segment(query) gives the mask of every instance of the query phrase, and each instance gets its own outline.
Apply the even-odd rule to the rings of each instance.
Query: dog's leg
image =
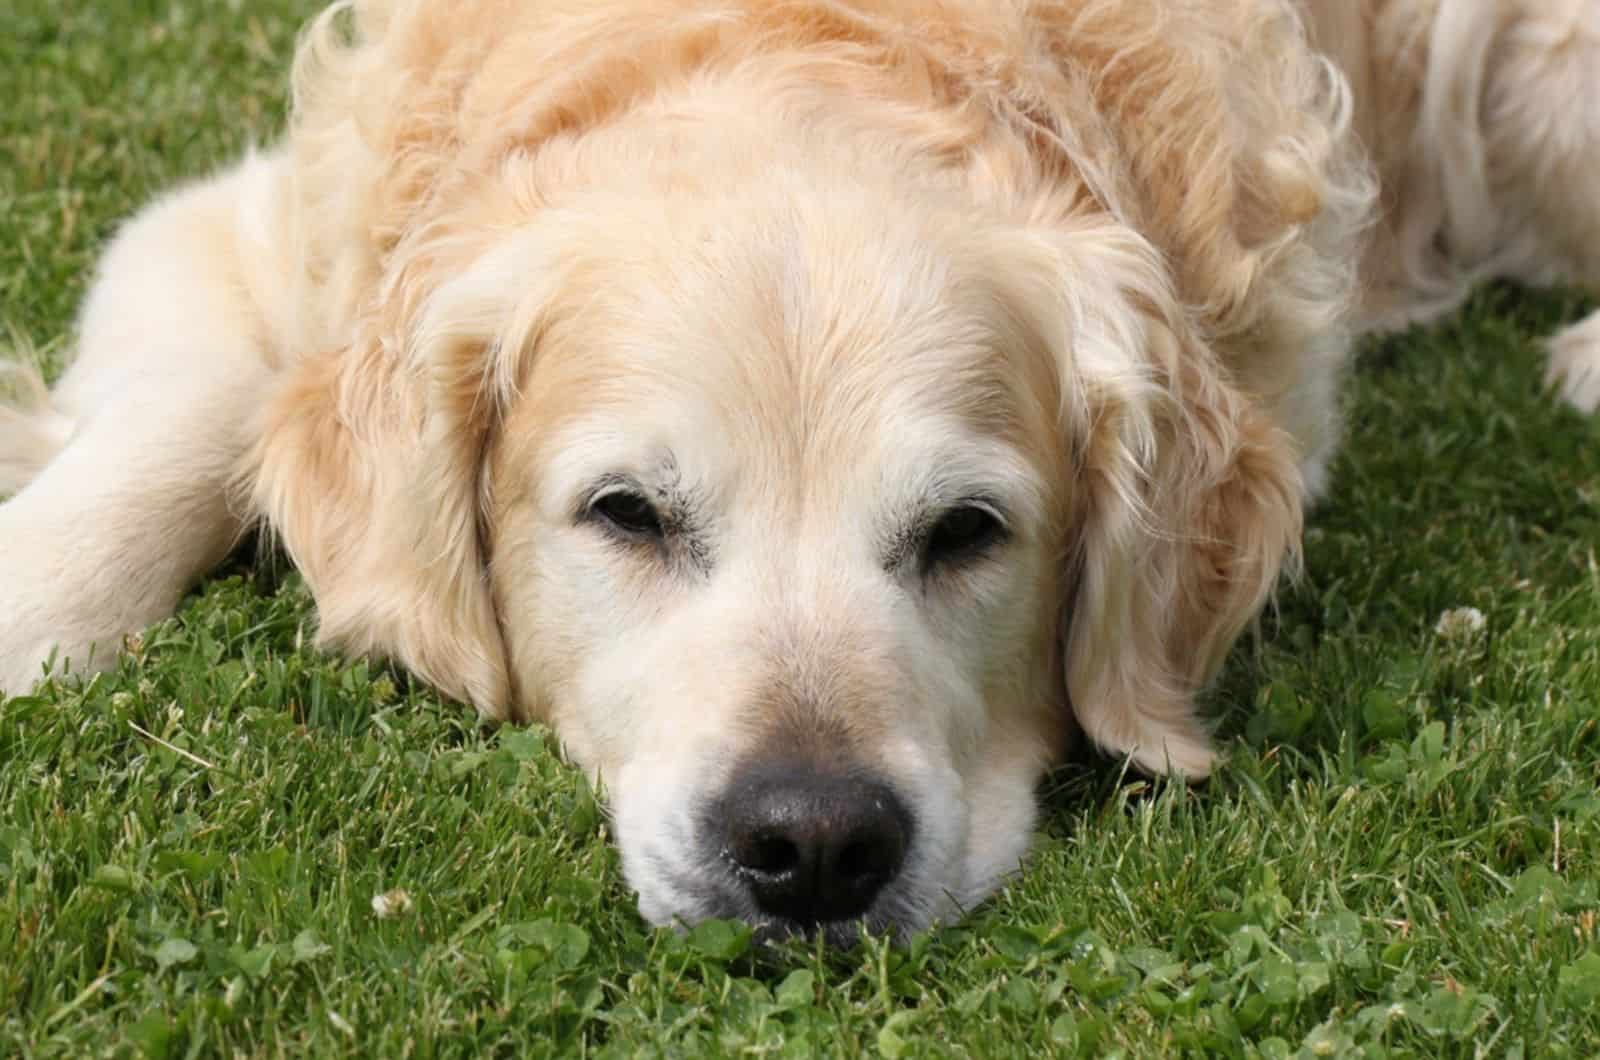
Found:
[[[24,381],[23,407],[0,412],[0,488],[15,494],[0,505],[0,692],[21,693],[39,679],[49,659],[80,674],[112,664],[125,636],[172,613],[183,593],[224,557],[246,523],[229,498],[229,483],[251,441],[250,426],[272,376],[270,326],[260,305],[261,264],[273,257],[259,235],[268,228],[280,162],[255,158],[222,176],[176,193],[131,222],[108,249],[83,313],[76,359],[50,395]]]
[[[1560,0],[1525,6],[1508,24],[1502,19],[1501,35],[1490,52],[1482,121],[1488,147],[1488,171],[1498,205],[1489,214],[1500,217],[1502,243],[1510,250],[1509,272],[1525,281],[1574,283],[1600,295],[1600,5],[1590,0]],[[1600,317],[1599,313],[1559,333],[1550,343],[1547,380],[1568,402],[1588,413],[1600,408]],[[1495,5],[1486,4],[1457,19],[1495,18]]]
[[[1565,328],[1550,340],[1546,382],[1560,393],[1573,406],[1586,413],[1593,413],[1600,408],[1600,312],[1595,312],[1577,324]]]

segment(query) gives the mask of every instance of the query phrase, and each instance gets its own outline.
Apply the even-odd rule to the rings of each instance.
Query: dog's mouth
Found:
[[[832,949],[850,949],[870,937],[902,938],[908,931],[910,926],[887,916],[867,916],[853,920],[806,923],[758,919],[750,922],[755,940],[763,944],[775,944],[793,940],[808,941],[822,939]]]
[[[762,911],[739,886],[718,887],[715,896],[701,906],[702,916],[743,922],[751,928],[755,941],[762,944],[822,940],[831,948],[850,949],[867,938],[882,937],[903,941],[921,924],[915,914],[917,904],[909,899],[903,887],[892,884],[880,892],[870,907],[857,914],[836,918],[778,916]]]

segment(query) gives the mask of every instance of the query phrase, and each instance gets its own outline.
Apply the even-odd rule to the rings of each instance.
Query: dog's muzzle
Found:
[[[705,818],[706,840],[718,845],[718,853],[733,877],[743,915],[752,906],[757,918],[788,932],[809,933],[820,925],[867,918],[880,893],[899,875],[912,839],[913,821],[903,802],[885,782],[847,769],[833,769],[796,762],[763,762],[739,768]]]

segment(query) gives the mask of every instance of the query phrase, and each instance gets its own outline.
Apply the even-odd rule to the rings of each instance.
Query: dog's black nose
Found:
[[[832,773],[801,765],[762,765],[741,770],[723,796],[721,813],[726,855],[762,913],[805,925],[856,918],[867,911],[880,890],[900,872],[910,840],[911,818],[888,785],[845,773]]]

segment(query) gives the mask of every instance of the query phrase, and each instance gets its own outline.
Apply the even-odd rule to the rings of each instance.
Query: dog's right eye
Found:
[[[643,494],[630,490],[619,490],[603,495],[591,503],[590,512],[621,532],[630,536],[657,538],[664,537],[664,526],[658,511]]]
[[[1007,532],[1003,522],[987,504],[967,503],[953,508],[943,514],[928,533],[924,546],[923,562],[926,568],[957,562],[979,555],[1004,538]]]

